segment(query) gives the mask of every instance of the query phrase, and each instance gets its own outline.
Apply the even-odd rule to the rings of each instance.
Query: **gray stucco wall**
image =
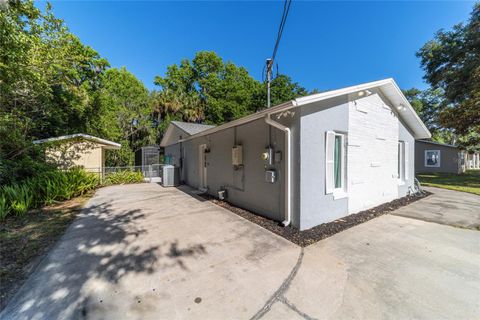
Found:
[[[184,155],[183,168],[183,179],[188,185],[198,188],[200,183],[199,178],[199,145],[206,144],[211,151],[206,154],[207,170],[207,184],[209,193],[216,196],[218,190],[225,188],[228,193],[228,201],[235,205],[239,206],[278,221],[283,221],[284,217],[284,151],[284,132],[271,127],[265,123],[264,119],[258,119],[250,123],[216,132],[212,134],[183,142],[182,146]],[[261,155],[269,144],[275,151],[280,151],[282,155],[282,161],[267,168],[276,170],[278,177],[276,183],[269,183],[265,181],[265,170],[266,162],[261,159]],[[243,145],[243,167],[235,169],[232,164],[232,147],[236,145]],[[294,127],[296,120],[295,116],[282,121],[287,122],[289,126]]]
[[[301,111],[300,128],[300,157],[301,161],[300,184],[300,210],[301,214],[300,221],[300,230],[307,229],[322,223],[331,221],[346,215],[348,211],[348,199],[344,198],[335,200],[332,194],[325,194],[325,132],[330,130],[335,131],[348,132],[348,101],[346,96],[338,98],[328,100],[302,107]]]
[[[180,153],[183,159],[182,182],[199,189],[199,145],[206,144],[210,151],[206,155],[208,192],[216,197],[219,189],[226,189],[228,193],[227,200],[233,204],[278,221],[283,221],[285,217],[284,199],[285,165],[284,132],[266,124],[264,119],[259,119],[252,122],[172,145],[165,148],[165,153],[173,156],[174,164],[180,165]],[[349,212],[348,183],[349,179],[353,179],[346,170],[347,197],[334,199],[333,194],[325,194],[325,137],[326,131],[346,132],[346,142],[348,146],[349,116],[349,97],[345,96],[319,102],[283,113],[281,117],[274,115],[273,119],[289,127],[292,133],[292,224],[302,230],[346,216]],[[404,196],[414,181],[414,165],[415,144],[413,137],[404,124],[398,123],[398,139],[409,143],[409,171],[406,183],[398,186],[398,197]],[[282,154],[282,160],[269,167],[260,157],[268,145]],[[244,167],[234,168],[232,164],[232,148],[236,145],[242,145]],[[276,170],[278,179],[274,184],[265,181],[265,168]],[[397,136],[395,128],[395,139],[392,140],[395,146],[391,148],[396,150]],[[391,159],[397,159],[394,153]]]
[[[458,155],[460,151],[458,148],[429,143],[428,142],[416,141],[415,154],[415,172],[419,173],[432,172],[440,172],[455,173],[459,173],[460,168],[459,163],[460,160]],[[425,167],[425,150],[440,150],[440,167]]]
[[[403,197],[408,194],[409,190],[413,190],[414,185],[415,171],[415,140],[412,134],[404,124],[400,120],[399,127],[399,140],[403,141],[408,143],[408,176],[404,184],[400,184],[398,188],[398,193],[399,197]]]

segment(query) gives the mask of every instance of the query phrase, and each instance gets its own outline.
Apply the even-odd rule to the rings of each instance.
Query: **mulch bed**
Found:
[[[227,202],[206,194],[200,195],[205,199],[213,203],[231,211],[236,214],[286,239],[302,247],[305,247],[347,229],[393,211],[399,208],[426,197],[432,194],[424,190],[422,194],[403,197],[370,209],[346,216],[331,222],[322,224],[307,230],[301,231],[292,226],[284,227],[277,221],[266,218],[244,209],[234,206]]]

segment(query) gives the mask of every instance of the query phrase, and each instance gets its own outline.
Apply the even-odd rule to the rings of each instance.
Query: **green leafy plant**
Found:
[[[0,194],[0,220],[4,220],[8,213],[7,201],[6,197],[2,194]]]
[[[32,207],[33,201],[33,194],[31,189],[30,189],[28,184],[24,184],[22,185],[17,185],[7,186],[3,187],[3,191],[6,196],[8,200],[10,209],[13,214],[17,215],[24,215],[28,210],[28,209]]]
[[[115,172],[108,175],[104,181],[104,185],[126,184],[139,183],[140,183],[144,182],[144,178],[142,172],[138,171],[118,171],[120,172]]]
[[[5,219],[9,214],[22,215],[26,213],[29,209],[52,204],[56,202],[70,199],[74,197],[82,195],[89,191],[94,189],[99,186],[99,177],[92,173],[89,173],[79,168],[75,168],[66,171],[54,170],[50,170],[43,172],[32,178],[25,180],[20,184],[15,184],[8,186],[4,186],[0,191],[0,219]]]

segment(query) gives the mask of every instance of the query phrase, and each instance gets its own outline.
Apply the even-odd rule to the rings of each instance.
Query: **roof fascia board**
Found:
[[[358,91],[360,91],[376,87],[392,82],[392,79],[384,79],[386,80],[381,80],[364,84],[357,85],[335,90],[299,98],[296,99],[299,106],[308,104],[331,98],[334,98],[341,95],[348,94]]]
[[[424,130],[428,137],[429,138],[431,137],[431,133],[430,132],[418,115],[403,93],[393,79],[390,79],[393,85],[397,92],[401,97],[401,100],[402,98],[404,104],[414,116],[416,119],[421,125],[423,130]]]
[[[51,138],[36,140],[32,143],[37,144],[53,142],[57,141],[68,140],[77,138],[81,138],[87,140],[95,142],[109,146],[120,148],[121,144],[100,138],[85,134],[71,134],[73,135],[68,135]]]
[[[286,110],[297,106],[296,101],[292,100],[282,104],[272,107],[250,115],[244,117],[236,120],[231,121],[217,127],[212,128],[190,136],[187,138],[178,141],[183,142],[199,137],[215,133],[215,132],[223,130],[248,123],[264,117],[266,114],[270,114]]]
[[[422,140],[420,139],[421,140],[416,140],[416,142],[430,144],[446,147],[456,148],[459,149],[459,146],[455,146],[455,145],[441,143],[433,141]]]
[[[169,143],[167,144],[169,138],[172,133],[172,126],[176,127],[188,136],[192,136],[191,135],[176,124],[175,122],[171,121],[168,126],[167,130],[160,143],[160,147],[164,147],[178,143],[178,141],[176,142]]]
[[[240,125],[259,119],[267,114],[271,114],[292,108],[309,104],[352,93],[377,87],[381,89],[383,86],[392,84],[396,92],[401,98],[402,104],[407,108],[410,113],[413,113],[423,132],[422,138],[425,137],[431,138],[431,134],[424,124],[418,116],[411,105],[403,94],[400,89],[392,78],[387,78],[389,79],[380,80],[335,90],[299,98],[264,110],[260,112],[235,120],[191,136],[185,139],[179,140],[179,142],[187,141],[202,136],[211,134],[229,128]],[[415,132],[414,128],[411,124],[407,125]]]

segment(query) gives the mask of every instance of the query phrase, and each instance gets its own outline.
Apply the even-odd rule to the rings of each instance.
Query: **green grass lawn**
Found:
[[[480,170],[469,170],[463,174],[439,173],[421,173],[416,175],[422,186],[429,186],[442,188],[472,193],[475,194],[480,195]]]

